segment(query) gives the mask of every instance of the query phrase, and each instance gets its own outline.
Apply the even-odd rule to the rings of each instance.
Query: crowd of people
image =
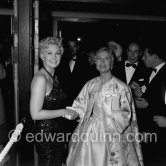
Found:
[[[81,48],[81,44],[75,39],[69,39],[67,43],[63,43],[62,39],[57,37],[48,37],[41,40],[39,44],[39,57],[42,63],[40,70],[34,76],[30,88],[31,92],[30,101],[30,114],[34,124],[32,130],[33,134],[37,136],[38,134],[42,135],[42,141],[34,140],[34,143],[38,158],[38,164],[41,166],[78,166],[125,166],[166,166],[166,161],[165,157],[166,137],[166,83],[165,78],[166,74],[165,53],[164,43],[156,39],[147,43],[142,43],[139,41],[129,41],[126,48],[116,41],[109,41],[85,50]],[[0,64],[0,80],[6,78],[6,71],[2,64]],[[0,92],[0,113],[4,115],[3,100]],[[1,116],[0,127],[4,127],[4,123],[5,117]]]
[[[53,141],[35,142],[40,166],[52,165],[81,166],[99,166],[116,165],[121,166],[125,165],[136,166],[161,166],[166,164],[165,158],[166,132],[166,118],[165,109],[166,105],[165,100],[166,83],[164,77],[166,75],[165,54],[163,45],[157,41],[143,45],[137,41],[133,41],[129,42],[127,48],[123,48],[121,45],[114,41],[110,41],[86,52],[81,50],[78,41],[70,39],[64,47],[59,38],[53,37],[48,37],[40,42],[40,57],[43,63],[43,67],[34,77],[32,81],[31,90],[30,110],[32,118],[35,122],[33,130],[35,134],[43,131],[45,140],[49,134],[57,134],[63,133],[66,139],[59,143],[58,137]]]

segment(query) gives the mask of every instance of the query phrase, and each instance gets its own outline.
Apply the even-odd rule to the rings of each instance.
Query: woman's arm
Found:
[[[44,76],[40,75],[36,75],[33,79],[32,81],[31,88],[30,108],[30,113],[33,120],[37,120],[52,119],[58,117],[64,116],[66,115],[70,115],[72,120],[76,115],[77,114],[73,111],[68,111],[67,109],[51,110],[44,110],[42,109],[44,101],[44,99],[46,91],[47,84],[46,83],[46,78]]]

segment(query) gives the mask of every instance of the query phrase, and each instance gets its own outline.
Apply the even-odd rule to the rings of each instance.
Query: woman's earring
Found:
[[[114,69],[113,68],[113,65],[111,65],[110,70]]]

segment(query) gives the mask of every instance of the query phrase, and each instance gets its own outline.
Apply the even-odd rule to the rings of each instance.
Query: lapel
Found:
[[[134,81],[137,81],[139,76],[140,76],[140,72],[142,68],[141,64],[140,63],[139,61],[138,64],[136,68],[130,81],[129,84]]]
[[[123,78],[124,77],[124,81],[127,83],[127,75],[126,75],[125,61],[123,65],[123,70],[122,71],[124,71],[124,73],[122,73]],[[137,73],[138,73],[138,65],[137,68],[135,70],[131,78],[130,82],[128,84],[130,84],[132,81],[134,81],[134,78],[137,76]],[[123,75],[124,75],[124,76]]]
[[[151,81],[150,83],[148,82],[149,83],[148,88],[147,86],[147,91],[149,91],[153,90],[154,91],[156,87],[161,86],[162,85],[162,81],[163,83],[165,79],[164,77],[166,76],[166,65],[164,65],[158,72],[155,76]],[[148,81],[149,81],[150,78],[150,74],[149,77]]]
[[[77,69],[75,68],[77,68],[78,60],[78,58],[75,62],[73,69],[74,70],[70,73],[74,73]]]
[[[165,95],[166,85],[165,78],[164,78],[166,74],[166,65],[164,65],[158,72],[147,87],[147,90],[145,92],[145,98],[148,100],[149,104],[148,108],[150,109],[152,114],[154,114],[154,113],[159,115],[160,114],[166,116],[166,115],[163,111],[163,105],[165,108]],[[156,105],[157,107],[159,109],[156,109]]]
[[[76,60],[72,71],[72,73],[70,67],[70,62],[69,60],[67,67],[68,65],[68,73],[70,73],[70,75],[74,75],[73,74],[75,70],[76,66],[76,63],[77,65]]]
[[[140,71],[141,66],[139,62],[138,63],[138,64],[133,74],[129,83],[128,84],[129,84],[134,81],[136,81]],[[125,77],[125,82],[127,83],[127,79],[125,65],[125,61],[124,64],[124,71],[123,69]]]
[[[70,70],[70,72],[72,75],[77,71],[81,64],[79,58],[78,54],[74,65],[72,73]]]
[[[166,64],[163,66],[162,67],[157,73],[153,79],[151,80],[150,84],[153,84],[154,82],[158,82],[156,81],[160,79],[164,80],[164,78],[166,75],[165,76],[166,72]],[[149,78],[150,80],[150,75]]]
[[[134,81],[137,76],[139,73],[139,63],[135,70],[133,74],[129,83],[129,84],[133,81]]]

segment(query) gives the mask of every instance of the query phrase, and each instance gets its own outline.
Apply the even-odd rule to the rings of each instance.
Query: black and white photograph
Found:
[[[161,0],[38,0],[0,0],[0,166],[166,166],[166,0]]]

